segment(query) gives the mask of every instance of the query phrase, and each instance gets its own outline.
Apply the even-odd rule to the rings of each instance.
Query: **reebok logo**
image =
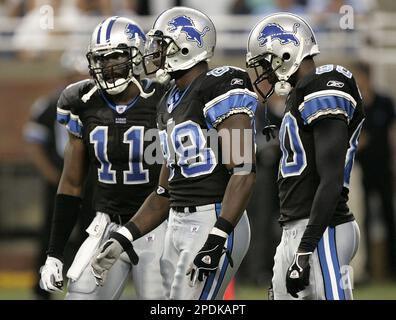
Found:
[[[326,85],[329,87],[335,87],[340,88],[344,87],[344,83],[339,81],[334,80],[330,80]]]

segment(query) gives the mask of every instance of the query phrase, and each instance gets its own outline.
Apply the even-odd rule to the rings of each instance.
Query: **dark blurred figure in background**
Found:
[[[64,71],[64,82],[52,92],[46,96],[41,97],[31,106],[31,114],[29,122],[25,125],[24,132],[24,137],[27,143],[28,156],[35,166],[42,177],[44,182],[43,205],[43,219],[42,226],[38,233],[39,243],[34,275],[36,276],[34,283],[33,292],[36,299],[50,299],[50,294],[39,287],[39,269],[45,262],[47,256],[46,251],[48,247],[55,197],[62,170],[64,149],[68,138],[66,129],[56,122],[57,102],[60,94],[66,85],[88,77],[87,72],[88,68],[85,56],[79,53],[72,52],[68,52],[62,55],[61,61],[61,65]],[[65,256],[65,273],[72,262],[72,259],[85,237],[85,229],[94,215],[91,206],[91,200],[92,196],[86,192],[84,196],[84,202],[82,210],[84,214],[80,216],[79,224],[69,242]],[[93,188],[86,188],[87,192]]]
[[[245,14],[264,15],[271,14],[277,12],[289,12],[299,14],[303,14],[305,11],[305,7],[306,2],[297,0],[235,0],[232,4],[230,8],[230,12],[237,14]]]
[[[281,155],[279,144],[278,131],[276,131],[276,137],[268,142],[262,131],[266,123],[264,106],[260,105],[256,112],[256,143],[257,147],[256,154],[256,164],[257,168],[256,177],[256,183],[247,210],[249,215],[251,230],[251,245],[245,258],[243,264],[238,276],[238,281],[245,282],[252,285],[269,287],[272,278],[273,258],[282,233],[278,223],[279,211],[279,202],[277,181],[279,162]],[[268,113],[268,120],[279,129],[281,122],[285,104],[284,100],[277,96],[272,96],[269,102]]]
[[[372,233],[372,224],[376,214],[382,215],[382,219],[386,235],[385,234],[386,255],[388,259],[388,270],[390,277],[396,280],[396,246],[395,221],[393,199],[393,179],[394,177],[392,167],[394,163],[392,145],[392,138],[395,139],[395,111],[393,102],[389,96],[376,92],[371,80],[372,80],[370,65],[363,63],[357,63],[354,68],[354,74],[357,80],[363,99],[363,103],[366,113],[366,117],[361,134],[357,156],[357,159],[361,165],[363,177],[363,184],[365,195],[365,219],[364,223],[367,251],[367,263],[366,267],[368,276],[373,276],[373,259],[374,259],[372,247],[373,243],[371,235]],[[380,206],[379,210],[373,210],[373,196],[378,195],[380,202]]]

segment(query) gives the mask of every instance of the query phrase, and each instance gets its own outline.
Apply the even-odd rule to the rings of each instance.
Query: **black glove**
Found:
[[[273,286],[271,282],[269,289],[268,287],[268,300],[274,300],[274,295]]]
[[[287,292],[295,298],[299,298],[297,293],[305,289],[305,287],[309,285],[309,276],[310,270],[309,259],[312,253],[311,251],[306,253],[297,253],[295,254],[293,262],[287,271],[286,278],[286,284]]]
[[[265,136],[266,137],[266,141],[268,142],[272,139],[275,139],[276,135],[275,132],[277,129],[277,127],[275,125],[269,124],[263,128],[262,132]]]
[[[229,262],[231,267],[233,267],[233,261],[230,253],[224,246],[226,239],[224,237],[212,234],[209,234],[207,239],[204,245],[201,249],[197,254],[193,262],[193,264],[188,271],[186,275],[190,275],[190,285],[194,286],[197,280],[202,281],[208,276],[210,272],[214,272],[218,269],[219,262],[224,252],[229,260]]]

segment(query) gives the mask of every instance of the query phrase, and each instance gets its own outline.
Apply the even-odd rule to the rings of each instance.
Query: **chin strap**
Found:
[[[149,98],[150,97],[155,93],[155,89],[154,88],[151,92],[145,93],[139,81],[134,77],[132,77],[129,81],[133,82],[138,88],[140,92],[140,96],[145,99]]]
[[[98,89],[97,85],[94,85],[92,89],[87,93],[82,96],[81,100],[85,103],[86,103],[91,97]]]
[[[280,96],[284,96],[288,95],[292,88],[291,87],[290,83],[286,81],[280,81],[275,84],[275,90],[276,94]]]
[[[163,69],[158,69],[156,73],[156,78],[158,82],[164,85],[167,85],[171,79],[171,76]]]

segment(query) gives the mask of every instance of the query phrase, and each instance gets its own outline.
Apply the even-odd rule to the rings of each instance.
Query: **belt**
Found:
[[[208,204],[210,205],[194,206],[172,206],[171,209],[172,209],[176,212],[181,213],[193,213],[201,211],[204,211],[215,210],[215,204]]]
[[[197,212],[197,207],[195,206],[190,206],[186,207],[180,206],[176,206],[174,207],[170,207],[175,211],[181,213],[192,213]]]

